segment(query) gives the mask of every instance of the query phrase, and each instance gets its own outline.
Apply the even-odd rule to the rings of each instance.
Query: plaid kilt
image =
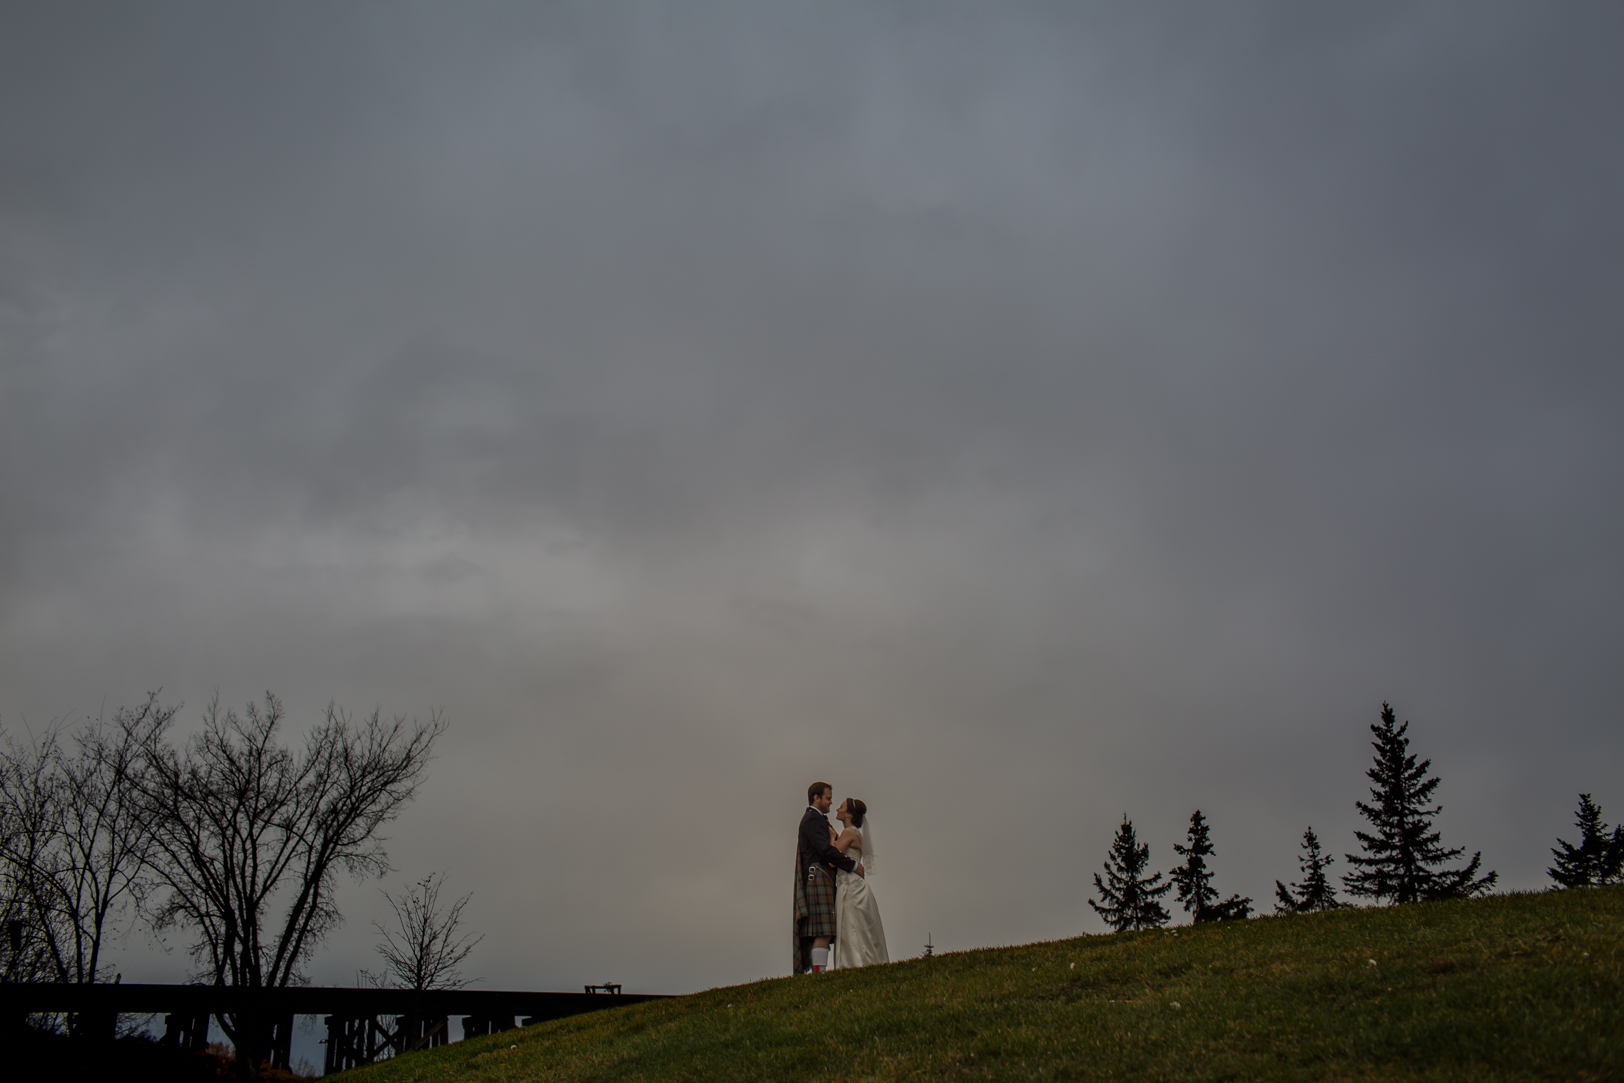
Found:
[[[797,872],[794,887],[794,972],[799,973],[810,968],[810,942],[813,938],[834,937],[836,932],[834,875],[822,865],[814,864],[808,867],[804,875]]]

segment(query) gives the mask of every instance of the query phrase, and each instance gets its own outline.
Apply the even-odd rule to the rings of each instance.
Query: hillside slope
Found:
[[[1142,1079],[1195,1080],[1624,1079],[1624,888],[1607,888],[1276,918],[963,952],[861,970],[763,981],[526,1028],[407,1056],[343,1076],[358,1083],[644,1080]]]

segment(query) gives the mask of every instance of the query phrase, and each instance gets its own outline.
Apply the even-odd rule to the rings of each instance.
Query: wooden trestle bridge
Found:
[[[0,1018],[19,1027],[30,1014],[63,1013],[69,1016],[71,1033],[84,1040],[112,1040],[118,1015],[163,1015],[165,1022],[164,1043],[193,1052],[205,1048],[211,1015],[262,1021],[261,1033],[268,1031],[268,1055],[273,1066],[289,1068],[293,1024],[297,1016],[323,1016],[327,1030],[324,1073],[372,1063],[386,1053],[397,1054],[441,1045],[449,1041],[452,1020],[459,1017],[463,1037],[483,1035],[538,1022],[659,999],[660,995],[619,993],[619,986],[590,986],[582,993],[458,989],[421,991],[383,988],[305,987],[258,989],[197,985],[0,983]]]

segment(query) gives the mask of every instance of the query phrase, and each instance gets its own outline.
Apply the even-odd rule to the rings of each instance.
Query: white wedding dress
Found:
[[[887,963],[889,959],[883,927],[876,898],[866,878],[841,870],[836,871],[836,935],[833,947],[832,970]],[[848,856],[861,861],[863,839],[861,835],[848,849]]]

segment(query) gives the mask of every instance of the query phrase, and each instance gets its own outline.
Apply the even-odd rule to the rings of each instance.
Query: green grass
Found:
[[[1624,887],[1529,894],[1103,936],[949,954],[853,971],[770,980],[548,1023],[398,1058],[345,1076],[356,1083],[659,1080],[1129,1079],[1134,1080],[1624,1080]]]

